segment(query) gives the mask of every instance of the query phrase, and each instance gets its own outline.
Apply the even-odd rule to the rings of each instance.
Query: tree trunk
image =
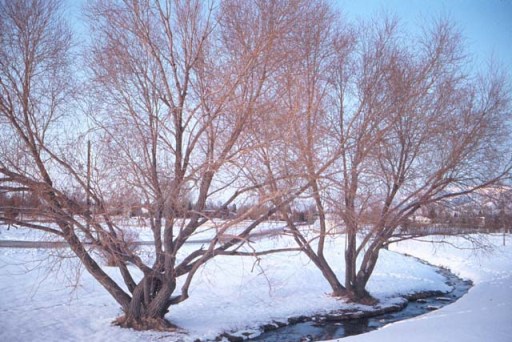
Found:
[[[61,228],[65,233],[65,238],[71,249],[80,260],[90,274],[108,291],[121,307],[125,310],[129,307],[130,298],[128,294],[124,292],[114,280],[107,275],[90,255],[76,235],[72,231],[66,223],[60,223]]]
[[[349,293],[350,298],[355,301],[360,303],[372,305],[378,302],[370,294],[366,289],[367,283],[376,265],[378,258],[379,253],[381,246],[378,246],[374,248],[370,248],[365,254],[359,270],[356,275],[355,270],[355,260],[354,263],[354,272],[351,279],[350,286],[346,286]]]
[[[171,304],[170,297],[175,288],[175,281],[168,281],[163,283],[158,277],[146,275],[137,286],[133,292],[129,307],[125,310],[124,315],[116,319],[113,324],[123,327],[138,330],[147,330],[174,331],[178,328],[164,318]]]
[[[356,261],[357,257],[356,252],[356,239],[355,228],[347,226],[346,242],[345,257],[345,286],[348,292],[352,293],[356,283]]]
[[[377,300],[371,296],[369,292],[366,289],[366,282],[362,281],[356,281],[356,282],[349,291],[349,298],[354,301],[358,303],[370,305],[373,305],[377,303]]]

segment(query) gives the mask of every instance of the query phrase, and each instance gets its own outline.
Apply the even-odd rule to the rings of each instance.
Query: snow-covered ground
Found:
[[[464,296],[456,302],[441,309],[418,317],[388,325],[381,329],[366,334],[340,339],[344,342],[385,341],[463,341],[468,342],[475,341],[512,342],[512,236],[506,236],[506,245],[503,247],[503,237],[498,235],[485,237],[494,247],[494,251],[472,250],[472,244],[460,238],[451,238],[444,240],[450,244],[433,245],[429,242],[408,241],[392,246],[393,250],[419,257],[433,264],[446,267],[463,278],[470,279],[474,282],[474,287]],[[434,241],[441,240],[435,237]]]
[[[268,255],[260,259],[233,257],[218,257],[204,267],[196,276],[187,301],[174,307],[166,317],[184,331],[178,334],[132,331],[111,326],[110,322],[121,313],[118,306],[93,278],[85,273],[77,280],[75,259],[61,257],[65,250],[31,249],[0,249],[0,341],[94,341],[117,340],[144,341],[152,340],[175,341],[192,341],[196,339],[213,339],[224,331],[258,333],[258,326],[275,321],[285,321],[289,317],[318,313],[351,306],[329,296],[330,288],[314,265],[301,255],[294,253]],[[434,269],[415,260],[391,251],[383,251],[380,261],[369,284],[369,292],[383,300],[399,294],[428,290],[450,291],[443,278]],[[510,272],[512,264],[512,248],[508,246],[491,255],[470,254],[472,262],[464,263],[466,251],[438,249],[433,255],[429,244],[412,244],[400,243],[397,249],[411,253],[409,249],[432,262],[450,261],[449,266],[461,267],[460,276],[472,278],[478,284],[469,294],[479,290],[479,284],[491,279],[491,283],[497,286],[498,278],[509,281],[506,289],[510,295]],[[327,256],[332,260],[336,272],[343,274],[343,241],[340,237],[337,241],[330,241]],[[273,247],[294,246],[289,237],[274,237],[255,243],[257,249]],[[0,239],[31,240],[34,236],[23,230],[5,231],[5,227],[0,227]],[[503,307],[496,303],[497,315],[508,313],[508,320],[510,324],[510,297],[509,305]],[[120,278],[115,269],[104,267],[113,277]],[[140,253],[150,253],[147,247],[143,247]],[[487,310],[486,315],[492,317],[493,310]],[[476,267],[478,259],[484,267]],[[138,237],[146,234],[142,229]],[[197,248],[196,244],[186,248]]]
[[[234,224],[226,225],[226,221],[214,219],[208,221],[203,225],[190,237],[189,241],[201,241],[213,238],[217,232],[223,232],[227,234],[234,234],[238,233],[246,228],[250,221],[241,221]],[[63,239],[55,235],[37,230],[18,228],[7,229],[7,227],[0,225],[0,240],[31,241],[63,241]],[[153,234],[149,226],[148,220],[143,218],[117,218],[118,224],[129,238],[139,241],[153,241]],[[282,231],[285,227],[284,222],[274,221],[269,221],[264,224],[260,225],[253,229],[252,234],[256,235],[264,232],[273,231],[277,232]],[[185,226],[189,220],[178,220],[175,225],[178,229]],[[80,235],[79,230],[76,234]]]

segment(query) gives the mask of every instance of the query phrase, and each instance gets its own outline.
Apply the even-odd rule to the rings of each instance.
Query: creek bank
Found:
[[[453,288],[450,292],[437,291],[424,291],[387,299],[376,305],[372,306],[355,304],[347,308],[316,315],[291,317],[282,321],[276,321],[263,325],[257,330],[242,330],[223,333],[217,337],[216,341],[228,341],[232,342],[251,341],[282,342],[287,341],[318,341],[338,338],[365,333],[382,327],[388,324],[417,316],[442,307],[454,302],[468,292],[472,285],[471,281],[461,279],[446,269],[432,266],[436,268],[438,273],[442,274],[446,279],[445,283]],[[418,258],[418,262],[427,263]]]

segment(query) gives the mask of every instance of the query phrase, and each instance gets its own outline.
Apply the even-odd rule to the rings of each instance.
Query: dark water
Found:
[[[290,325],[270,331],[266,332],[255,338],[248,340],[252,341],[281,342],[298,341],[318,341],[343,337],[360,334],[374,330],[390,323],[414,317],[428,312],[454,302],[468,292],[469,288],[472,286],[471,282],[462,280],[446,270],[439,270],[447,279],[447,283],[453,287],[452,291],[441,296],[432,296],[427,298],[416,300],[410,300],[405,309],[397,312],[385,314],[369,318],[352,319],[339,322],[319,322],[311,321]]]

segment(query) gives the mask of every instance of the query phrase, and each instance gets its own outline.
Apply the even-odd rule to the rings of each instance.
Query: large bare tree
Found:
[[[358,301],[373,300],[365,288],[377,262],[379,251],[390,243],[404,237],[397,234],[399,227],[421,207],[473,192],[501,181],[508,177],[511,165],[507,124],[511,110],[506,76],[493,69],[482,75],[468,71],[470,63],[464,53],[459,33],[447,22],[440,20],[424,30],[414,43],[403,34],[394,19],[376,20],[350,32],[358,32],[352,37],[345,30],[333,46],[336,54],[327,77],[332,88],[326,90],[332,100],[332,106],[318,108],[310,105],[305,107],[327,117],[331,124],[329,133],[321,133],[319,140],[298,145],[311,182],[310,192],[319,213],[319,232],[314,239],[306,240],[307,234],[288,221],[301,245],[314,243],[316,250],[312,257],[313,261],[323,256],[324,237],[328,232],[326,220],[328,211],[333,219],[339,221],[346,238],[345,251],[345,283],[342,287],[328,267],[323,266],[317,262],[336,295],[347,295]],[[310,162],[327,151],[327,155],[335,159],[335,165],[319,174],[318,162]],[[311,132],[303,129],[302,134],[306,143],[311,137]],[[309,96],[303,96],[300,100],[310,103]],[[320,47],[322,42],[317,39],[314,46]],[[305,122],[310,122],[313,114],[309,114]],[[305,90],[302,94],[316,94]],[[309,77],[301,83],[311,82]]]
[[[379,28],[370,28],[370,45],[364,48],[363,58],[371,61],[359,77],[362,94],[358,108],[363,114],[361,123],[370,127],[371,140],[356,125],[354,132],[347,131],[341,169],[344,174],[339,193],[344,204],[339,211],[347,229],[346,264],[346,286],[357,299],[368,296],[365,287],[376,264],[380,249],[391,242],[396,231],[405,220],[413,215],[420,207],[472,192],[500,181],[509,175],[511,163],[507,125],[511,110],[505,75],[490,71],[482,76],[466,71],[470,62],[465,58],[460,36],[448,22],[441,20],[426,29],[417,46],[402,41],[394,21],[387,21]],[[364,215],[371,211],[379,214],[365,220]],[[355,262],[358,257],[362,258],[360,266]]]
[[[186,242],[217,213],[206,210],[209,200],[221,201],[220,212],[239,198],[254,195],[264,184],[245,183],[237,175],[250,167],[245,156],[262,143],[249,134],[270,109],[275,89],[275,74],[287,60],[283,42],[291,28],[295,27],[305,1],[263,1],[251,2],[231,0],[214,3],[198,1],[96,1],[88,6],[93,40],[85,55],[90,75],[81,91],[88,123],[75,124],[79,114],[68,105],[73,87],[69,70],[70,34],[59,16],[59,1],[34,1],[1,2],[2,21],[0,120],[2,135],[0,168],[2,192],[24,191],[37,196],[41,204],[30,216],[16,217],[0,212],[0,221],[53,234],[65,240],[84,266],[107,290],[120,305],[125,314],[116,321],[119,325],[141,329],[167,329],[171,327],[164,317],[170,306],[187,299],[194,274],[205,263],[218,254],[236,254],[253,229],[307,188],[302,186],[259,198],[247,215],[256,216],[249,224],[242,216],[223,221],[205,247],[185,249]],[[149,262],[140,257],[124,230],[118,208],[112,208],[124,196],[131,206],[139,204],[148,219],[154,238],[154,257]],[[122,275],[123,285],[107,274],[97,260],[96,251],[106,256]],[[93,158],[87,158],[84,154],[87,139],[92,142]],[[80,74],[83,81],[86,74],[82,68]],[[80,196],[88,199],[85,206]]]

